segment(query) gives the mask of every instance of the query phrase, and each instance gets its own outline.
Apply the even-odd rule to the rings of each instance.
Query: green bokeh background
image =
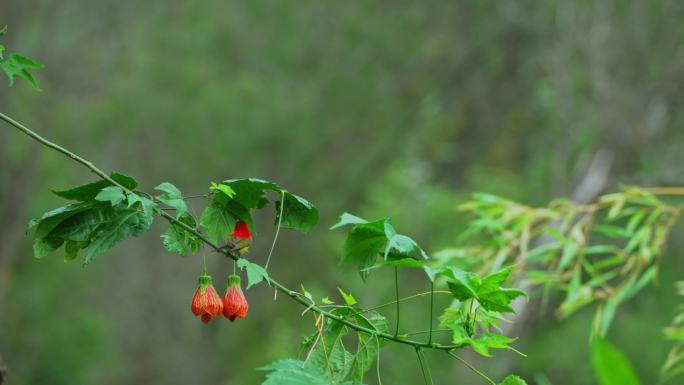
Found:
[[[430,252],[453,245],[466,220],[455,209],[473,191],[483,191],[538,205],[557,196],[572,196],[600,157],[610,166],[603,191],[610,191],[622,184],[683,185],[684,151],[684,3],[678,0],[522,1],[259,1],[7,0],[0,5],[0,24],[10,24],[2,44],[46,64],[36,75],[43,92],[36,93],[23,83],[0,87],[0,109],[107,170],[118,170],[136,177],[148,191],[162,181],[172,181],[187,194],[205,193],[210,181],[252,176],[275,181],[319,206],[321,223],[307,236],[283,230],[270,272],[292,288],[301,283],[318,297],[336,295],[338,285],[354,293],[362,305],[370,306],[392,300],[393,274],[380,272],[365,286],[351,268],[337,266],[344,233],[326,230],[344,210],[369,218],[392,217],[398,230],[415,238]],[[64,203],[47,191],[87,182],[95,178],[83,168],[5,125],[0,132],[0,353],[8,368],[8,384],[259,384],[264,374],[255,370],[273,360],[298,354],[301,337],[313,331],[311,315],[301,316],[302,307],[262,286],[249,290],[250,316],[242,322],[202,324],[188,310],[202,262],[199,256],[183,258],[166,252],[160,242],[161,220],[143,237],[128,240],[89,266],[63,262],[59,255],[35,261],[24,225],[32,217]],[[521,328],[518,346],[529,358],[502,351],[488,361],[464,355],[495,378],[514,371],[535,385],[594,385],[588,345],[592,308],[560,323],[551,310],[533,313]],[[672,283],[683,276],[684,226],[678,225],[672,235],[658,282],[621,308],[608,338],[631,358],[645,385],[654,383],[669,346],[661,335],[677,302]],[[408,347],[383,348],[381,363],[384,384],[415,384],[423,382],[414,352]],[[437,383],[466,384],[484,383],[443,353],[427,353]],[[271,211],[257,215],[258,232],[250,257],[263,263],[273,235]],[[222,291],[230,264],[208,252],[209,269]],[[418,300],[405,308],[406,325],[423,323],[425,304]],[[404,294],[426,289],[419,276],[408,273],[401,280]],[[193,201],[195,213],[204,203]]]

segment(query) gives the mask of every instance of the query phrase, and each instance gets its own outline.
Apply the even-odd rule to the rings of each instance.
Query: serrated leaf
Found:
[[[393,253],[404,255],[410,255],[415,252],[420,254],[424,259],[428,259],[428,257],[424,250],[418,246],[418,245],[414,240],[407,236],[395,233],[390,237],[385,248],[384,253],[385,258],[387,258],[388,254]]]
[[[384,228],[385,220],[379,220],[377,221],[355,225],[350,232],[345,242],[341,259],[343,264],[356,264],[363,280],[366,279],[369,273],[365,269],[373,265],[378,255],[379,251],[383,249],[387,241]]]
[[[283,190],[277,184],[263,180],[254,178],[249,178],[247,179],[234,179],[222,181],[222,184],[229,186],[235,193],[233,199],[248,209],[261,208],[266,203],[264,190],[272,190],[280,193]]]
[[[125,200],[126,196],[124,192],[120,187],[116,186],[111,186],[103,188],[95,197],[95,200],[105,202],[110,202],[113,207]]]
[[[79,201],[83,202],[93,200],[102,189],[113,185],[109,181],[103,180],[98,181],[66,190],[50,190],[56,195],[66,199]],[[113,180],[120,184],[129,190],[132,190],[136,188],[138,184],[133,178],[117,172],[114,172],[109,175]]]
[[[9,54],[6,59],[0,57],[0,67],[8,78],[9,86],[13,85],[15,76],[22,78],[34,88],[40,90],[32,75],[29,71],[29,69],[43,68],[43,65],[36,62],[32,59],[18,54]]]
[[[353,295],[350,292],[349,294],[344,292],[341,288],[338,287],[338,290],[342,296],[345,302],[348,306],[352,306],[356,304],[357,302]]]
[[[163,244],[166,249],[171,252],[180,254],[182,256],[186,256],[191,253],[199,251],[203,245],[203,241],[199,237],[176,224],[171,223],[169,227],[165,233],[160,236],[164,239]],[[189,215],[184,215],[178,219],[185,224],[193,228],[196,228],[196,223],[193,217]]]
[[[127,198],[128,202],[128,207],[133,207],[136,203],[140,203],[140,205],[145,213],[150,215],[154,212],[160,213],[162,211],[157,204],[148,198],[139,194],[134,192],[129,194]]]
[[[481,284],[481,279],[476,274],[459,269],[455,267],[451,267],[441,271],[441,274],[445,275],[451,280],[447,282],[449,289],[457,300],[464,301],[468,299],[477,297],[477,291]]]
[[[237,221],[235,217],[231,214],[226,205],[215,200],[202,212],[200,219],[200,225],[206,229],[207,235],[210,240],[215,243],[221,240],[221,241],[226,240],[233,230]]]
[[[95,258],[109,250],[118,242],[126,238],[139,235],[148,230],[152,221],[152,217],[134,209],[118,207],[102,211],[102,221],[94,230],[91,234],[88,247],[85,249],[84,262],[89,263]]]
[[[41,238],[47,236],[51,231],[63,221],[74,215],[89,209],[92,207],[92,203],[75,203],[52,210],[46,213],[40,218],[31,220],[29,224],[29,229],[36,226],[35,238]]]
[[[227,197],[229,198],[233,198],[236,194],[234,190],[229,186],[222,183],[216,184],[218,183],[212,182],[210,188],[210,190],[215,192],[217,191],[223,194]]]
[[[490,348],[499,349],[508,349],[510,348],[509,344],[515,341],[515,338],[511,338],[501,334],[491,333],[484,333],[479,336],[471,341],[471,345],[475,351],[484,356],[490,357],[489,350]]]
[[[332,385],[325,373],[324,370],[313,365],[307,364],[302,361],[290,359],[286,359],[274,362],[266,366],[259,368],[259,370],[270,372],[266,375],[267,379],[261,385]]]
[[[246,288],[247,289],[263,281],[265,279],[267,283],[271,281],[266,270],[261,266],[257,264],[251,262],[243,258],[237,260],[238,267],[246,269],[248,281]]]
[[[294,229],[306,234],[316,225],[319,217],[318,211],[315,206],[302,197],[296,195],[284,190],[283,195],[284,204],[280,224],[282,228]],[[279,207],[276,207],[277,213],[280,212]]]
[[[175,214],[176,219],[180,218],[187,212],[188,208],[187,204],[183,199],[181,191],[174,185],[168,182],[164,182],[154,188],[165,193],[156,197],[156,199],[169,206],[175,209],[176,216]]]

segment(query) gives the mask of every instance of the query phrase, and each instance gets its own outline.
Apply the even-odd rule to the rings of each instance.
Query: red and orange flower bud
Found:
[[[241,288],[241,281],[239,276],[235,275],[230,275],[229,277],[227,290],[223,300],[223,315],[232,322],[236,319],[242,319],[247,315],[249,306]]]
[[[207,275],[203,275],[199,277],[199,286],[194,295],[191,307],[192,313],[197,316],[201,316],[202,322],[207,323],[210,321],[212,316],[218,316],[222,314],[223,308],[223,302],[213,286],[211,277]]]

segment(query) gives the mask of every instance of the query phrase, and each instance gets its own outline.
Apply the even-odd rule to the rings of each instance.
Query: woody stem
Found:
[[[427,343],[401,338],[397,336],[364,327],[323,309],[313,304],[299,293],[288,288],[273,279],[268,278],[268,284],[308,308],[312,311],[341,323],[354,330],[398,343],[409,345],[418,348],[427,348],[448,351],[464,347],[464,344],[446,345],[435,343]],[[61,146],[46,139],[0,111],[0,119],[12,126],[43,145],[56,151],[81,164],[102,179],[122,189],[127,195],[135,193],[114,180],[91,162],[85,159]],[[222,249],[196,229],[178,220],[173,216],[162,211],[158,214],[169,222],[182,228],[191,233],[212,249],[236,261],[237,257]]]

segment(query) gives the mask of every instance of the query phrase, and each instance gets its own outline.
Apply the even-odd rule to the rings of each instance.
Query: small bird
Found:
[[[247,253],[252,242],[252,236],[246,223],[238,220],[233,231],[227,240],[227,244],[219,248],[226,251],[229,254],[238,257]]]

